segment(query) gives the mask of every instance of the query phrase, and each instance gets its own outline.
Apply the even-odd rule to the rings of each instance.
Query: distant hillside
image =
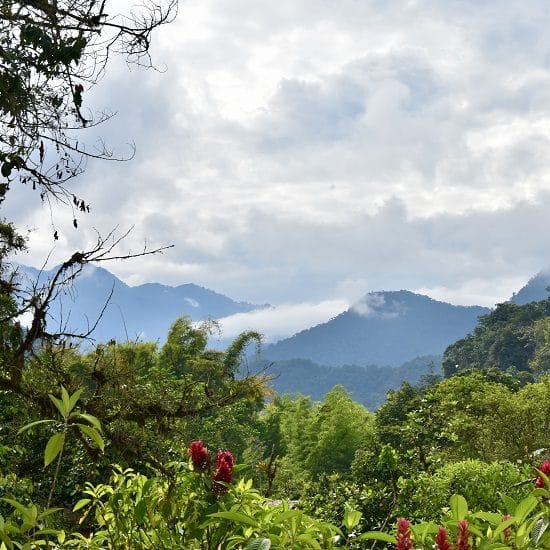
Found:
[[[75,281],[74,287],[66,289],[56,301],[50,311],[52,324],[66,323],[71,330],[84,330],[96,321],[106,303],[111,292],[112,296],[93,336],[98,343],[114,339],[119,341],[139,339],[154,341],[164,341],[171,323],[178,317],[185,315],[194,320],[215,319],[241,312],[246,312],[263,307],[243,302],[236,302],[221,294],[193,284],[185,284],[175,287],[154,283],[150,283],[137,286],[129,286],[105,269],[87,265],[81,275]],[[34,268],[21,266],[21,270],[30,278],[38,278],[39,271]],[[41,280],[45,280],[52,272],[42,272]]]
[[[523,305],[532,302],[544,300],[550,297],[550,292],[546,289],[550,287],[550,271],[540,272],[534,277],[529,280],[527,284],[514,294],[510,300],[512,302],[519,305]]]
[[[266,347],[263,356],[272,360],[285,360],[297,358],[308,359],[316,363],[334,366],[347,364],[364,365],[371,364],[397,366],[416,357],[442,354],[448,345],[472,331],[480,315],[489,313],[490,309],[477,306],[457,306],[437,301],[425,296],[402,290],[398,291],[370,293],[350,309],[327,322],[300,332],[293,336]]]
[[[306,359],[299,359],[284,361],[277,361],[271,364],[265,361],[260,363],[256,368],[267,367],[267,372],[272,378],[270,384],[278,394],[289,393],[299,393],[309,396],[314,400],[320,400],[337,384],[341,385],[350,391],[353,399],[361,403],[371,410],[375,409],[385,401],[387,393],[390,389],[397,389],[405,379],[413,384],[419,383],[424,376],[441,374],[441,356],[428,356],[417,358],[407,362],[398,367],[388,367],[372,365],[366,366],[347,365],[340,367],[323,366]]]

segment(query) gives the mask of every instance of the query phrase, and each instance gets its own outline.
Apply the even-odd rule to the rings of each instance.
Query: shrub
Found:
[[[506,494],[514,498],[520,498],[529,492],[530,488],[520,484],[530,476],[528,472],[520,470],[511,463],[505,462],[484,463],[478,460],[466,460],[460,462],[444,465],[432,474],[424,473],[409,479],[400,479],[398,483],[400,491],[398,501],[397,515],[401,515],[413,520],[432,520],[438,518],[453,494],[460,494],[464,496],[471,507],[488,511],[499,511],[503,510],[502,494]]]

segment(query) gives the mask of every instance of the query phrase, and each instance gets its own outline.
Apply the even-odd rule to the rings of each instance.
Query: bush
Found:
[[[499,462],[487,463],[477,460],[466,460],[460,462],[444,465],[432,474],[423,473],[410,479],[400,479],[398,485],[400,490],[398,502],[397,515],[406,517],[412,520],[433,520],[441,515],[441,511],[447,504],[452,494],[460,494],[464,496],[471,507],[488,511],[502,511],[503,507],[501,495],[506,494],[515,499],[520,498],[529,492],[531,488],[519,484],[530,476],[530,472],[520,470],[510,462]]]

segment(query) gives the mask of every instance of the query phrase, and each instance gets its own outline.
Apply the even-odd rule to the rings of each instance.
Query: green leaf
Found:
[[[75,512],[81,509],[87,505],[91,502],[91,499],[87,498],[83,498],[78,501],[73,508],[73,512]]]
[[[104,443],[103,439],[97,430],[94,428],[83,424],[77,423],[76,426],[86,435],[90,438],[103,453],[104,449]]]
[[[464,519],[468,513],[468,508],[466,500],[462,495],[455,494],[450,497],[450,506],[451,512],[453,519],[459,521]]]
[[[526,519],[531,512],[535,509],[538,504],[537,500],[534,496],[530,495],[518,503],[513,515],[516,517],[518,525],[522,524]]]
[[[46,419],[48,420],[41,420],[32,422],[28,424],[27,424],[18,430],[17,435],[19,435],[32,428],[38,425],[49,423],[53,423],[57,421],[50,419]]]
[[[214,517],[248,525],[253,526],[257,526],[257,521],[253,518],[245,514],[233,511],[223,511],[215,513],[209,515],[209,517]]]
[[[351,530],[356,527],[359,523],[362,516],[361,512],[356,510],[346,509],[345,511],[343,523],[345,527],[349,530]]]
[[[396,544],[396,537],[392,535],[386,533],[380,532],[368,532],[358,536],[355,540],[377,540],[393,544]]]
[[[61,385],[61,398],[64,410],[67,412],[64,416],[68,416],[71,410],[70,403],[70,398],[68,393],[65,387]]]
[[[494,526],[498,525],[502,520],[502,514],[492,512],[488,512],[480,511],[473,514],[473,517],[480,519],[489,523]]]
[[[60,452],[63,446],[64,440],[64,432],[60,432],[53,435],[49,440],[46,446],[44,456],[44,467],[47,467],[56,457]]]
[[[0,540],[4,543],[6,548],[9,550],[13,550],[14,546],[9,537],[4,533],[3,527],[0,531]]]
[[[321,550],[321,547],[317,540],[316,540],[310,535],[306,533],[298,535],[297,540],[298,540],[305,543],[309,546],[316,549],[317,550]]]
[[[494,529],[493,537],[496,537],[506,529],[512,525],[516,522],[516,517],[512,517],[502,522]]]
[[[65,411],[64,406],[62,401],[51,394],[48,395],[50,399],[54,404],[60,413],[63,418],[65,418],[69,415]]]
[[[287,510],[283,512],[274,517],[271,523],[274,525],[277,525],[289,519],[297,516],[302,514],[303,513],[298,510]]]
[[[69,412],[73,410],[80,397],[84,390],[84,388],[81,388],[75,392],[70,396],[68,404],[68,408]]]
[[[516,501],[507,495],[501,495],[502,500],[505,506],[507,512],[511,514],[513,513],[517,506],[517,505]]]
[[[146,515],[147,511],[146,501],[142,499],[135,505],[134,512],[134,517],[137,523],[140,524],[142,523]]]
[[[269,550],[271,547],[271,540],[266,538],[259,538],[254,540],[247,545],[246,550]]]
[[[15,508],[18,512],[22,514],[26,513],[27,509],[24,505],[20,503],[16,500],[9,498],[6,498],[8,497],[0,499],[5,502],[6,502]]]
[[[45,518],[52,514],[56,513],[64,509],[62,508],[48,508],[38,515],[38,519],[40,520]]]
[[[84,419],[85,420],[89,423],[99,432],[103,431],[102,430],[100,421],[95,416],[85,413],[75,413],[75,417]]]

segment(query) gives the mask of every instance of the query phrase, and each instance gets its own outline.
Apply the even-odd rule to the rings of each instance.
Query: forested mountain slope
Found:
[[[274,360],[283,360],[297,358],[307,359],[322,364],[335,366],[348,364],[363,365],[372,364],[397,366],[416,357],[441,354],[449,344],[464,336],[474,329],[479,316],[488,313],[490,309],[477,306],[456,306],[407,291],[398,291],[370,293],[350,309],[327,322],[303,331],[291,337],[266,347],[265,357]]]

